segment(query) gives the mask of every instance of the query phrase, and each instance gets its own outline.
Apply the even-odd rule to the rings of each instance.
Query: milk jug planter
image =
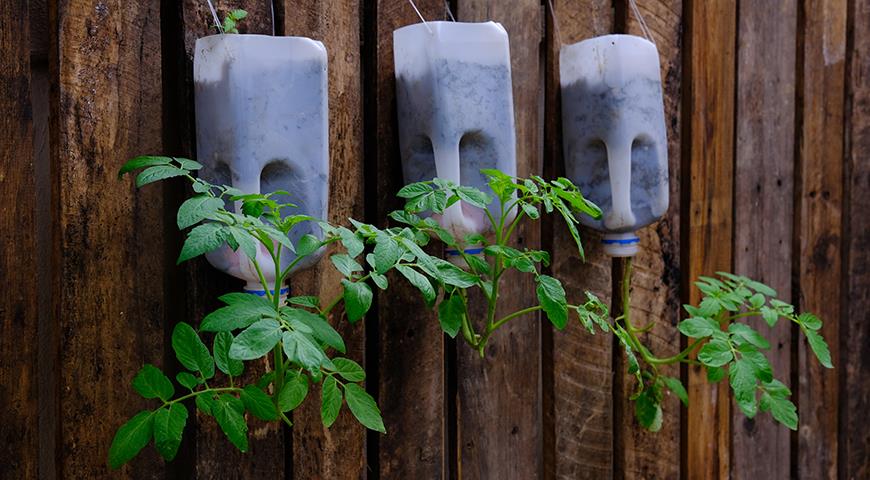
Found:
[[[502,25],[492,22],[478,23],[429,22],[402,27],[394,32],[394,51],[400,148],[405,184],[437,179],[489,191],[483,169],[496,169],[510,176],[516,175],[516,145],[510,57],[508,35]],[[461,200],[434,216],[442,226],[458,237],[489,232],[490,226],[485,211]],[[448,258],[455,262],[459,255],[459,251],[448,249]],[[493,215],[498,215],[498,204],[494,200],[488,205]],[[465,253],[478,254],[480,249],[467,249]]]
[[[194,71],[197,149],[198,160],[204,167],[198,174],[209,183],[230,185],[247,194],[284,192],[271,197],[281,203],[293,203],[299,207],[292,212],[327,219],[329,181],[327,55],[323,43],[308,38],[218,34],[198,39],[195,48]],[[246,281],[245,290],[262,295],[264,288],[252,262],[241,252],[225,246],[208,254],[207,260],[219,270]],[[323,239],[323,234],[315,223],[309,222],[292,229],[290,235],[293,245],[307,234]],[[273,284],[276,273],[267,260],[267,252],[260,246],[257,257],[266,268],[262,273],[269,285]],[[284,269],[296,259],[296,254],[284,248],[281,254],[281,265]],[[295,266],[293,270],[308,268],[319,260],[319,254],[309,256]]]
[[[629,35],[607,35],[579,42],[563,48],[560,54],[564,150],[567,175],[589,199],[601,207],[604,213],[601,220],[582,215],[581,222],[604,233],[604,249],[610,256],[629,257],[637,253],[639,239],[634,232],[662,218],[668,207],[668,172],[667,143],[658,51],[653,43],[640,37]]]

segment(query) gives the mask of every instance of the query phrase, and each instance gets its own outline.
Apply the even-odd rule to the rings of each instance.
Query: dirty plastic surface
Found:
[[[509,175],[516,175],[516,147],[510,57],[507,31],[500,25],[492,22],[480,23],[430,22],[400,28],[394,32],[394,47],[400,148],[405,183],[431,180],[436,177],[491,193],[481,169],[496,168]],[[459,201],[447,209],[442,216],[435,216],[442,226],[460,238],[471,233],[484,233],[490,229],[490,224],[482,210]],[[498,201],[494,200],[490,207],[493,214],[500,214]]]
[[[584,224],[609,234],[605,238],[605,250],[613,256],[632,256],[637,250],[636,236],[629,234],[660,219],[668,208],[668,170],[667,143],[658,51],[654,44],[642,38],[628,35],[608,35],[590,39],[562,48],[560,55],[564,149],[567,175],[581,190],[585,196],[601,207],[604,215],[600,221],[584,215],[580,218]]]
[[[198,161],[204,165],[199,175],[210,183],[231,185],[247,193],[267,193],[279,190],[286,190],[290,195],[273,197],[281,203],[295,203],[300,209],[290,209],[287,214],[306,214],[318,218],[327,218],[327,195],[329,186],[327,56],[323,43],[300,37],[276,37],[257,35],[214,35],[196,40],[194,74]],[[241,251],[235,253],[227,245],[207,255],[209,262],[218,269],[248,282],[247,290],[263,290],[252,264]],[[275,274],[271,258],[261,245],[258,258],[270,287],[274,289]],[[321,229],[309,221],[291,231],[290,237],[295,243],[302,235],[310,233],[322,239]],[[297,256],[284,248],[281,257],[282,268],[286,268]],[[321,252],[301,261],[296,269],[308,268],[320,258]]]

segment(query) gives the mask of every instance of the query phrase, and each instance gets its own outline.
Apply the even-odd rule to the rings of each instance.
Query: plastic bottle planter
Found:
[[[290,192],[291,197],[277,198],[281,203],[291,202],[299,206],[298,212],[326,219],[329,169],[328,147],[327,62],[326,51],[322,43],[305,38],[252,35],[214,35],[197,40],[195,48],[194,75],[198,160],[204,165],[201,176],[211,183],[231,185],[247,193],[267,193],[279,190]],[[219,270],[246,281],[245,290],[262,294],[263,289],[252,263],[241,251],[235,253],[225,244],[221,249],[207,255],[209,262]],[[276,275],[269,255],[261,245],[258,258],[271,289]],[[321,229],[307,222],[296,227],[289,235],[294,242],[307,232],[322,238]],[[285,248],[280,256],[285,269],[296,256]],[[299,263],[298,269],[311,267],[323,252]]]
[[[606,233],[604,237],[605,251],[612,256],[631,256],[636,255],[639,239],[633,232],[661,218],[668,208],[668,173],[667,144],[658,52],[654,44],[642,38],[628,35],[608,35],[583,41],[563,48],[560,55],[564,146],[567,175],[588,198],[600,206],[605,214],[600,221],[584,216],[583,223]]]
[[[394,45],[400,146],[405,183],[430,180],[436,177],[488,191],[486,177],[480,173],[481,169],[496,168],[512,176],[516,171],[516,148],[510,58],[507,32],[501,25],[493,22],[479,23],[431,22],[400,28],[394,32]],[[459,201],[447,209],[437,221],[459,238],[471,233],[485,233],[491,228],[484,211]],[[448,252],[448,259],[457,260],[458,252]],[[499,208],[497,200],[490,205],[491,210]],[[474,249],[468,249],[467,253],[480,253]]]

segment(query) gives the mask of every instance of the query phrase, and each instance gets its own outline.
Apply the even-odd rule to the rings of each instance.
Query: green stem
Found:
[[[517,317],[543,309],[543,307],[539,305],[529,307],[515,312],[504,317],[493,323],[492,331],[497,329],[509,321]],[[569,305],[568,308],[575,308]]]
[[[661,364],[666,365],[680,362],[686,359],[687,356],[701,343],[707,339],[701,338],[696,340],[685,349],[681,352],[671,357],[661,358],[650,358],[649,362],[656,364]]]
[[[209,388],[191,393],[167,402],[164,402],[164,407],[192,398],[205,393],[216,392],[240,392],[243,390],[241,388],[233,387],[223,387],[221,388]]]

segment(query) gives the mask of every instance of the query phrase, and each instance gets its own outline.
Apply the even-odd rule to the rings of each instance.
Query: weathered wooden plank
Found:
[[[841,260],[844,151],[843,146],[844,122],[847,2],[843,0],[806,0],[802,6],[806,15],[799,35],[802,39],[802,61],[798,74],[802,76],[800,140],[795,223],[800,308],[817,314],[825,321],[821,333],[829,343],[834,366],[839,368],[839,323],[841,312]],[[837,472],[838,436],[838,372],[821,367],[801,335],[797,362],[799,369],[798,402],[801,423],[798,436],[798,475],[802,478],[834,478]]]
[[[0,108],[4,112],[0,119],[0,242],[4,245],[0,260],[0,335],[4,340],[0,342],[0,384],[4,385],[0,400],[4,406],[0,419],[0,457],[6,459],[0,467],[0,478],[36,478],[38,469],[37,386],[37,362],[38,280],[35,274],[37,266],[36,201],[32,113],[28,1],[16,0],[0,4],[0,48],[4,53],[0,59]]]
[[[457,395],[459,407],[457,413],[458,471],[460,478],[517,478],[530,479],[539,478],[543,475],[540,377],[541,343],[540,315],[529,315],[505,326],[495,334],[486,349],[486,359],[465,345],[457,345]],[[463,0],[459,2],[457,19],[461,21],[497,21],[508,31],[510,42],[517,145],[517,171],[519,176],[541,173],[543,121],[540,117],[543,85],[541,54],[543,35],[543,10],[538,0]],[[535,286],[532,277],[511,272],[502,279],[499,316],[536,304]],[[535,249],[540,246],[540,225],[533,222],[522,222],[515,235],[517,246]]]
[[[544,478],[608,478],[613,473],[612,338],[606,335],[593,335],[573,324],[561,333],[549,325],[542,327],[544,342]],[[599,35],[612,33],[614,28],[614,14],[611,0],[555,0],[553,4],[559,25],[553,25],[552,14],[547,17],[546,125],[545,129],[546,161],[544,168],[548,178],[565,175],[565,167],[562,148],[561,95],[559,65],[559,52],[562,42],[566,45]],[[609,305],[611,298],[611,260],[602,250],[600,234],[590,229],[581,229],[586,258],[585,263],[580,259],[572,238],[560,220],[542,224],[552,232],[543,236],[544,247],[553,253],[552,274],[561,280],[570,302],[584,298],[584,290],[592,291]]]
[[[305,1],[285,0],[283,10],[283,34],[311,37],[324,43],[328,52],[330,135],[330,184],[329,213],[331,222],[349,225],[348,218],[362,219],[364,214],[363,189],[363,116],[360,71],[360,5],[358,0],[311,0]],[[366,431],[345,408],[331,429],[325,429],[321,422],[319,395],[312,395],[293,415],[293,477],[298,479],[317,478],[365,478],[367,474],[366,463]],[[325,302],[341,293],[341,275],[325,257],[316,267],[291,279],[294,294],[319,295]],[[365,359],[365,330],[363,322],[351,326],[340,313],[330,320],[346,340],[347,356],[363,364]]]
[[[390,288],[387,293],[378,295],[378,338],[379,401],[388,434],[380,438],[378,457],[381,478],[445,478],[448,473],[449,441],[446,436],[448,412],[446,405],[445,347],[442,333],[435,312],[426,309],[418,291],[399,276],[390,276]],[[403,207],[394,194],[404,185],[397,138],[393,45],[393,30],[419,21],[411,6],[404,2],[379,0],[373,10],[367,10],[367,22],[373,22],[364,41],[369,42],[366,93],[373,103],[367,107],[367,157],[375,159],[375,163],[367,170],[367,182],[373,185],[376,205],[374,223],[385,224],[388,212]],[[427,19],[443,18],[444,4],[442,0],[422,0],[415,2]],[[432,246],[440,250],[440,243]]]
[[[737,114],[734,219],[734,272],[757,279],[774,288],[782,300],[791,301],[794,170],[797,6],[794,1],[769,2],[764,9],[750,2],[739,10],[739,24],[737,80]],[[732,412],[732,473],[737,478],[788,478],[790,474],[790,431],[773,420],[770,415],[761,415],[749,420],[735,407]],[[792,332],[790,323],[782,322],[773,330],[760,318],[751,324],[770,340],[772,346],[768,353],[775,376],[789,385],[791,376]]]
[[[843,311],[845,315],[840,324],[840,372],[842,397],[841,402],[839,440],[839,479],[870,478],[870,431],[866,414],[870,408],[870,383],[866,380],[870,374],[870,287],[870,218],[867,214],[870,209],[870,27],[870,0],[853,1],[849,20],[851,33],[849,54],[847,137],[846,213],[844,220],[847,253],[843,268],[847,278],[844,291],[847,302]]]
[[[700,275],[711,274],[719,270],[730,270],[732,265],[732,189],[733,169],[735,89],[736,2],[731,0],[712,2],[690,2],[687,9],[686,76],[684,101],[688,124],[686,171],[683,172],[683,184],[687,191],[688,205],[682,205],[688,221],[687,241],[683,241],[684,288],[689,288],[687,299],[695,305],[700,299],[700,291],[690,283]],[[688,478],[727,478],[730,470],[730,394],[727,383],[708,387],[705,372],[698,367],[690,367],[688,374],[690,405],[687,411],[686,435],[683,439],[685,474]]]
[[[648,333],[640,335],[641,340],[659,357],[670,357],[680,352],[680,336],[675,327],[681,314],[680,281],[681,115],[682,52],[681,47],[682,13],[682,0],[662,0],[657,1],[638,2],[638,7],[659,51],[668,140],[669,172],[669,209],[666,215],[657,225],[638,231],[641,242],[640,251],[633,261],[634,271],[631,294],[631,321],[637,327],[656,324]],[[665,421],[660,432],[652,433],[639,426],[634,415],[634,403],[629,398],[636,383],[634,376],[627,373],[624,355],[621,350],[616,371],[617,379],[622,388],[619,397],[615,399],[616,416],[615,477],[675,479],[680,477],[680,459],[681,403],[676,396],[669,394],[664,398],[662,405]],[[643,36],[638,18],[626,8],[625,33]],[[660,369],[660,374],[680,378],[680,368],[677,364]],[[614,270],[614,276],[621,276],[621,270]]]
[[[283,477],[285,470],[285,446],[283,425],[275,423],[265,423],[249,416],[249,452],[241,453],[228,441],[212,417],[197,412],[195,437],[190,454],[193,471],[198,478],[221,478],[230,469],[241,478],[270,478]],[[195,130],[193,111],[193,84],[192,69],[195,43],[198,38],[215,33],[213,17],[205,1],[199,0],[185,0],[178,5],[179,20],[177,27],[182,29],[183,49],[172,53],[179,56],[177,78],[168,80],[173,83],[166,88],[168,92],[184,91],[177,102],[169,105],[178,112],[171,119],[179,124],[168,126],[172,130],[177,130],[177,144],[171,146],[184,155],[195,156]],[[209,312],[220,306],[216,297],[241,288],[240,281],[216,271],[203,257],[189,264],[187,268],[189,321],[196,324]],[[271,2],[267,0],[217,0],[215,4],[221,19],[229,9],[241,8],[248,11],[248,16],[238,27],[241,33],[272,34]],[[261,365],[249,364],[241,381],[250,382],[262,375],[268,366],[265,362]],[[210,345],[211,337],[205,341]]]
[[[59,431],[57,454],[57,475],[72,478],[91,478],[108,476],[106,454],[116,429],[137,411],[154,405],[139,398],[128,385],[134,373],[146,362],[161,364],[167,308],[165,304],[164,272],[172,267],[165,257],[164,233],[174,226],[163,223],[163,185],[136,191],[131,182],[118,182],[117,171],[127,158],[145,152],[161,151],[161,101],[160,2],[156,0],[133,3],[117,1],[62,0],[54,3],[51,66],[55,84],[52,101],[52,159],[54,208],[54,277],[51,299],[57,328]],[[114,476],[118,478],[147,478],[163,476],[164,468],[152,448]]]

